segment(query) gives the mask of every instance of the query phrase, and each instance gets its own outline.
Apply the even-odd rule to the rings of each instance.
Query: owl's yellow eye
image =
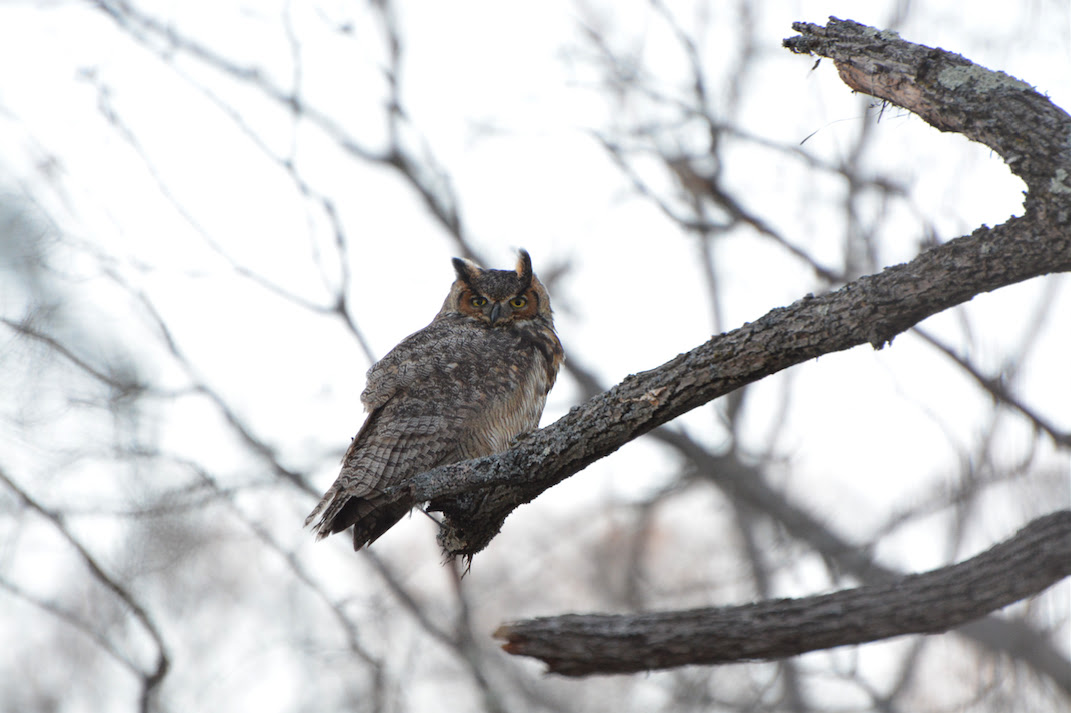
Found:
[[[510,300],[510,306],[515,309],[521,309],[525,307],[527,303],[527,299],[523,296],[516,296]]]
[[[474,296],[470,299],[470,303],[473,307],[480,308],[487,304],[487,298],[480,296]]]

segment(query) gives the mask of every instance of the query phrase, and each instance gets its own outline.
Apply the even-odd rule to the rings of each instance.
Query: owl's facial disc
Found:
[[[499,299],[495,296],[485,296],[466,289],[461,300],[462,311],[492,326],[503,326],[512,322],[516,319],[535,316],[538,299],[535,295],[517,294],[511,297]]]

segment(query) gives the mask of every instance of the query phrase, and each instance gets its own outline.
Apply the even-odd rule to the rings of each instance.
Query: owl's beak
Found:
[[[490,315],[491,326],[494,326],[503,315],[506,310],[502,302],[495,302],[491,310]]]

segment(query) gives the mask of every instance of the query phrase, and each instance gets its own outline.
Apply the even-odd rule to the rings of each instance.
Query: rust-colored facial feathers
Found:
[[[518,321],[539,318],[551,320],[549,298],[545,289],[533,273],[531,259],[527,251],[520,250],[515,270],[484,269],[468,259],[454,258],[453,264],[458,277],[439,315],[458,313],[492,326],[504,326]]]

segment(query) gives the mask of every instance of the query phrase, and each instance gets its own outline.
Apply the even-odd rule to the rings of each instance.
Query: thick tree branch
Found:
[[[842,80],[852,89],[893,103],[914,113],[939,130],[959,133],[994,150],[1028,186],[1028,214],[1031,200],[1043,203],[1055,194],[1064,196],[1060,204],[1066,206],[1071,187],[1071,145],[1068,141],[1068,114],[1026,83],[1004,73],[979,66],[956,54],[903,41],[895,32],[881,31],[858,23],[831,18],[825,27],[798,21],[792,28],[802,34],[785,40],[784,45],[795,53],[815,54],[833,59]]]
[[[528,436],[502,454],[437,469],[413,479],[405,494],[415,503],[427,501],[446,515],[439,541],[448,555],[470,555],[486,547],[512,510],[642,434],[716,398],[795,364],[867,343],[879,348],[927,317],[970,300],[975,295],[1046,274],[1071,269],[1071,117],[1023,83],[974,65],[957,55],[901,41],[895,35],[832,19],[826,28],[796,23],[803,36],[786,41],[794,51],[832,55],[851,87],[900,103],[942,130],[956,130],[998,151],[1030,187],[1024,215],[992,228],[983,227],[924,252],[911,261],[859,279],[832,293],[806,297],[785,308],[774,309],[757,321],[721,335],[651,371],[636,374],[571,411],[549,427]]]
[[[1035,520],[1011,538],[964,562],[889,582],[807,598],[771,600],[740,606],[635,615],[568,615],[530,620],[501,626],[494,635],[506,641],[503,648],[510,653],[544,659],[551,672],[574,676],[602,673],[624,673],[685,665],[780,659],[805,652],[884,639],[900,635],[943,632],[1040,592],[1071,573],[1071,511],[1060,511]]]
[[[854,544],[834,529],[769,485],[761,469],[743,463],[732,454],[714,455],[684,434],[662,429],[655,434],[695,466],[698,476],[715,484],[730,498],[765,514],[798,541],[805,543],[824,559],[834,563],[839,571],[866,584],[877,585],[897,580],[905,575],[874,560],[872,548]],[[1011,620],[988,616],[961,627],[957,633],[995,653],[1009,656],[1029,666],[1071,696],[1071,665],[1042,632],[1034,629],[1023,619]]]

